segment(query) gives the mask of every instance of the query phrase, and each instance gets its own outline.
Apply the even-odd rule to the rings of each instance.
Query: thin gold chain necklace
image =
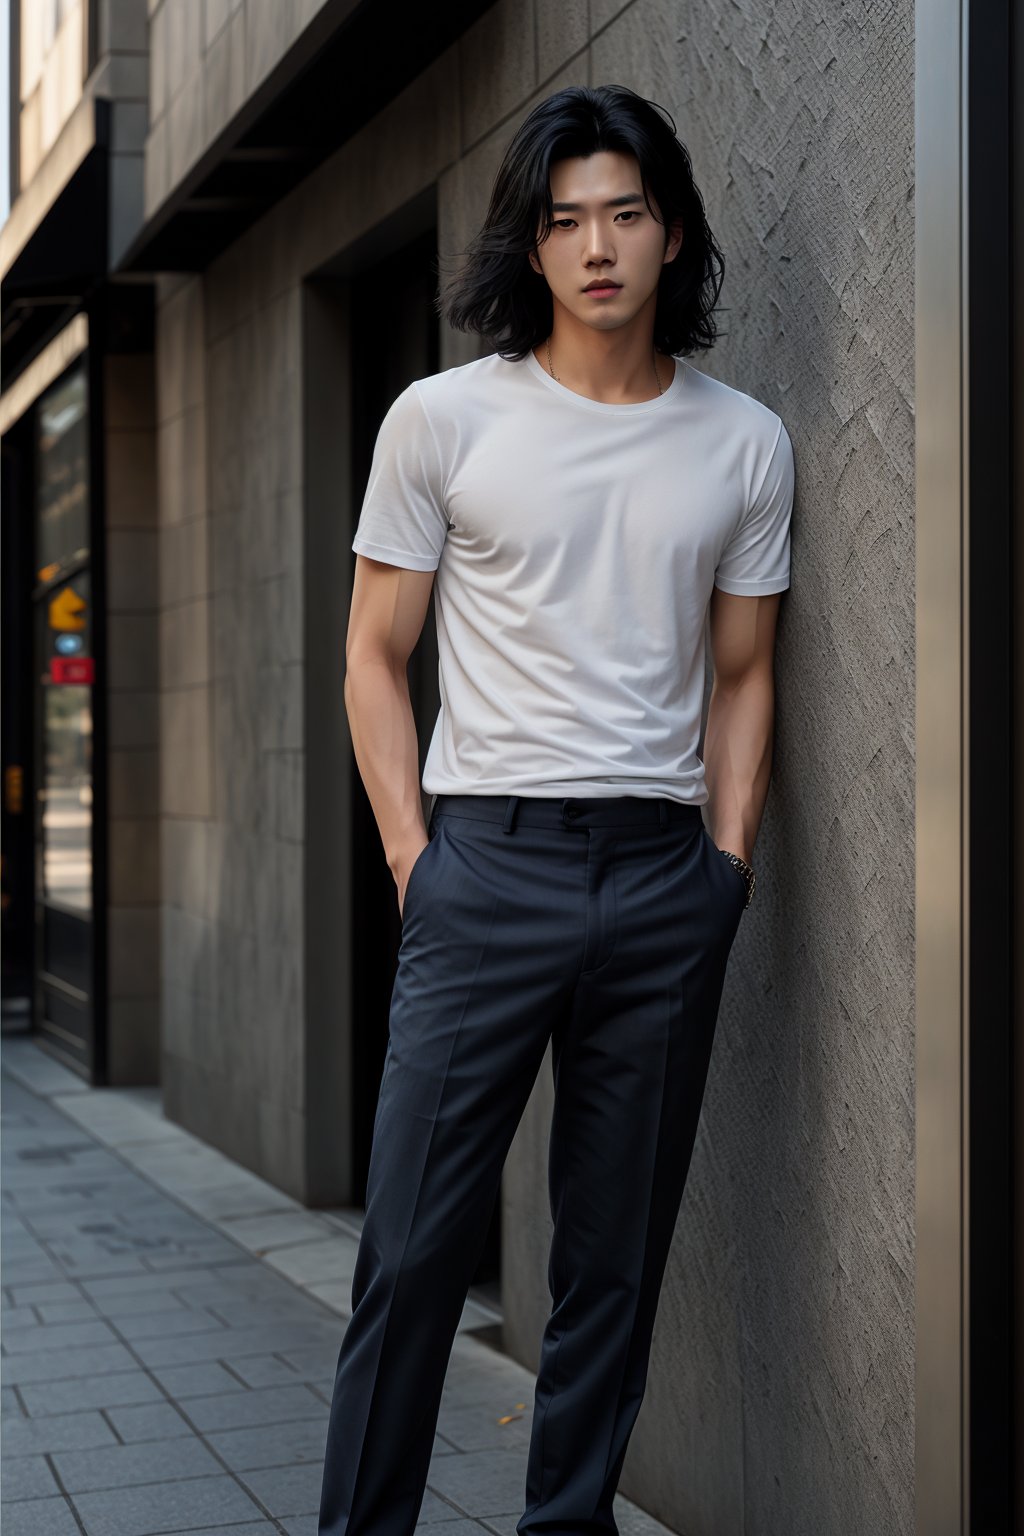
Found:
[[[546,344],[549,369],[553,378],[558,382],[562,382],[554,371],[551,358],[550,337],[549,337]],[[654,372],[659,395],[663,395],[663,391],[657,369],[656,362],[654,362]]]

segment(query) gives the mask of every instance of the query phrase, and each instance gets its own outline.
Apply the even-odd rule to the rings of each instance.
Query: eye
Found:
[[[623,210],[615,217],[620,218],[627,218],[634,221],[640,217],[640,210]],[[565,227],[576,222],[567,216],[553,221],[552,227]]]

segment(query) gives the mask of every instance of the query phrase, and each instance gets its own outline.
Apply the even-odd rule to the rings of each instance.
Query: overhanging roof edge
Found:
[[[114,267],[112,273],[143,272],[161,269],[148,265],[147,256],[161,235],[181,213],[192,197],[227,156],[258,123],[263,115],[315,60],[317,54],[330,38],[360,11],[367,8],[373,0],[327,0],[257,88],[150,217],[143,224]]]
[[[32,179],[19,193],[0,232],[0,283],[5,282],[15,264],[23,254],[72,183],[91,153],[98,148],[106,151],[109,146],[110,103],[104,98],[83,95]]]

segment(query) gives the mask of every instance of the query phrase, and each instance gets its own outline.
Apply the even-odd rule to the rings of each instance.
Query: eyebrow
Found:
[[[640,193],[624,194],[608,200],[601,206],[608,207],[616,207],[633,203],[643,202],[643,198]],[[552,209],[556,212],[564,211],[568,212],[580,210],[584,205],[572,202],[553,202]]]

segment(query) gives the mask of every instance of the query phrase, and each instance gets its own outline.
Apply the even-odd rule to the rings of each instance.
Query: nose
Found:
[[[607,229],[599,220],[595,220],[587,227],[585,260],[587,265],[599,265],[609,260],[614,260],[614,252],[610,234]]]

